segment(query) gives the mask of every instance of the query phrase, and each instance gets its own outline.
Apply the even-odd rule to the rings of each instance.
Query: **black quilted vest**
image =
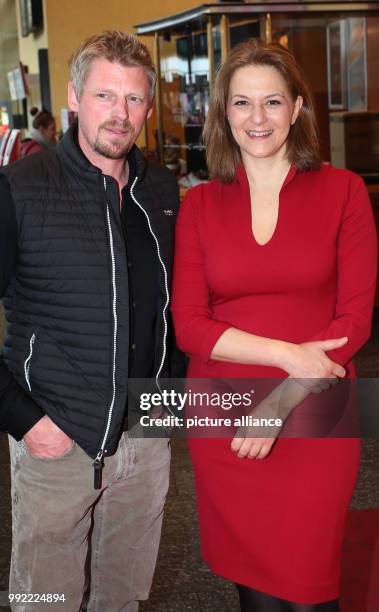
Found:
[[[111,177],[106,177],[84,157],[75,140],[75,129],[70,129],[55,149],[28,157],[3,169],[8,179],[16,211],[19,233],[17,270],[4,299],[8,326],[4,347],[4,357],[8,367],[18,382],[65,433],[72,438],[93,458],[103,449],[109,455],[115,452],[125,411],[128,373],[129,335],[129,305],[127,263],[119,211],[118,186]],[[148,164],[136,149],[138,179],[132,193],[144,211],[157,243],[157,256],[160,262],[160,302],[157,306],[158,317],[155,358],[157,375],[167,376],[167,295],[171,281],[173,232],[178,203],[176,180],[166,169]]]

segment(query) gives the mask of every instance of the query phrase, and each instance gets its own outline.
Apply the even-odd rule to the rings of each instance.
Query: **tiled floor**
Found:
[[[170,490],[167,502],[163,533],[158,564],[150,600],[141,606],[141,612],[238,612],[237,598],[233,586],[212,575],[200,559],[192,474],[190,461],[183,441],[177,440],[173,444],[173,459]],[[363,451],[359,479],[353,501],[353,507],[359,509],[379,506],[379,440],[365,440]],[[8,568],[10,547],[10,527],[8,457],[5,435],[0,435],[0,442],[0,591],[7,589]],[[372,340],[363,350],[357,360],[359,375],[379,378],[379,322],[377,322]],[[6,601],[4,591],[0,596],[0,610],[4,611],[9,609],[1,606]]]

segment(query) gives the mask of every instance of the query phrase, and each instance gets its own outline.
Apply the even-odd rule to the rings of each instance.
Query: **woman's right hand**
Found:
[[[348,339],[347,337],[336,339],[332,339],[308,342],[300,344],[290,344],[286,352],[283,360],[282,367],[292,378],[309,380],[309,384],[313,386],[311,379],[319,379],[312,391],[317,392],[325,389],[338,380],[333,379],[343,378],[346,374],[346,370],[339,364],[331,360],[325,352],[342,347],[347,343]]]

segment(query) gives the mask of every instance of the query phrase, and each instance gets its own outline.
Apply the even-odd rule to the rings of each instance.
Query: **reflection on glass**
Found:
[[[161,43],[162,104],[163,108],[164,138],[164,161],[180,180],[189,175],[194,175],[189,178],[191,185],[206,178],[206,168],[204,150],[201,140],[202,129],[209,107],[209,67],[207,37],[206,29],[193,32],[187,31],[181,35],[166,36]]]
[[[351,18],[347,20],[347,30],[348,34],[347,47],[348,73],[348,101],[349,111],[367,111],[367,52],[366,47],[367,31],[366,20],[363,16],[356,18]]]
[[[238,43],[243,42],[252,38],[260,38],[260,25],[258,19],[250,20],[245,19],[245,20],[230,24],[230,46],[231,48],[238,44]]]

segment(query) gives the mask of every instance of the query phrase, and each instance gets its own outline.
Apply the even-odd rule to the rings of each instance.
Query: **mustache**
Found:
[[[128,121],[127,119],[123,121],[111,120],[105,122],[99,126],[99,129],[103,129],[112,128],[124,130],[132,133],[134,130],[132,125],[129,120]]]

